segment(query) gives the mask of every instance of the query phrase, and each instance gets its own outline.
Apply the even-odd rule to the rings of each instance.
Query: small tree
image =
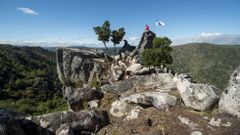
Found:
[[[107,48],[106,44],[109,40],[111,32],[110,25],[109,21],[105,21],[102,26],[97,26],[93,28],[95,32],[98,36],[98,40],[103,42],[104,45],[107,52],[108,52],[108,48]]]
[[[125,30],[122,26],[122,28],[120,28],[117,30],[113,30],[111,34],[111,39],[112,37],[111,41],[113,42],[114,47],[114,51],[116,54],[116,45],[120,43],[122,40],[125,34]]]
[[[153,41],[153,48],[149,49],[145,49],[143,53],[142,54],[142,58],[145,66],[149,67],[152,66],[156,67],[156,66],[160,67],[161,65],[165,66],[167,64],[171,64],[173,61],[171,54],[172,48],[170,46],[171,42],[172,44],[171,40],[166,37],[160,38],[162,37],[155,37]]]

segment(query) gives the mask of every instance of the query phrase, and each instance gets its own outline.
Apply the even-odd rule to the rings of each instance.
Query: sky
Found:
[[[62,46],[70,44],[82,44],[92,46],[97,46],[101,44],[101,42],[97,41],[97,37],[93,31],[93,27],[101,25],[106,20],[110,21],[112,29],[117,29],[120,27],[124,27],[126,32],[125,39],[129,40],[131,43],[137,45],[147,23],[149,25],[151,30],[155,32],[159,36],[166,36],[179,44],[184,43],[184,41],[195,41],[192,39],[207,37],[228,35],[223,37],[234,36],[236,41],[240,43],[240,7],[240,0],[0,0],[0,43],[24,44],[29,45],[39,44],[45,46]],[[165,26],[161,27],[155,25],[156,19],[160,20],[166,24]]]

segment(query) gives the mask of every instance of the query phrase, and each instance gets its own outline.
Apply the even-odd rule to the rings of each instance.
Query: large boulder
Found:
[[[68,103],[69,107],[72,111],[78,111],[84,109],[84,102],[89,102],[97,100],[101,100],[103,96],[103,93],[101,91],[90,88],[78,88],[68,87],[64,87],[63,90],[63,94],[65,99]]]
[[[72,86],[74,85],[80,87],[84,87],[89,86],[90,83],[95,80],[99,81],[103,81],[99,79],[104,79],[106,80],[110,78],[108,71],[109,67],[109,66],[113,60],[113,58],[100,51],[92,51],[76,49],[68,48],[58,48],[56,54],[57,58],[57,69],[60,80],[64,85],[68,86]]]
[[[110,111],[111,114],[116,117],[121,117],[126,116],[126,119],[133,119],[137,118],[139,112],[142,107],[148,107],[152,106],[157,108],[160,109],[167,109],[172,106],[175,106],[177,99],[175,96],[172,96],[166,93],[156,92],[145,92],[143,93],[133,94],[129,96],[125,97],[123,97],[119,100],[113,102]]]
[[[31,134],[38,135],[51,135],[55,134],[51,131],[45,128],[40,126],[29,120],[25,119],[25,115],[21,113],[17,112],[7,111],[9,110],[0,109],[0,134],[3,135],[33,135]]]
[[[34,116],[28,117],[27,119],[32,121],[36,124],[49,130],[55,133],[64,135],[65,133],[74,134],[93,134],[103,127],[109,124],[109,117],[107,112],[99,110],[100,111],[94,110],[90,111],[86,111],[72,112],[62,112],[47,114],[46,115]]]
[[[190,107],[196,110],[200,110],[201,111],[209,109],[215,105],[219,99],[220,92],[215,86],[206,84],[198,84],[192,83],[189,81],[189,77],[185,78],[184,79],[185,75],[180,75],[174,78],[178,89],[182,99],[184,103],[187,107]]]
[[[137,88],[146,89],[154,89],[169,90],[175,88],[176,88],[175,82],[174,82],[173,78],[174,78],[172,74],[166,73],[157,73],[159,74],[145,75],[136,75],[132,76],[127,79],[120,81],[114,83],[110,85],[110,84],[105,85],[101,87],[101,90],[105,92],[109,92],[119,94],[119,95],[122,94],[131,89]]]
[[[223,113],[227,113],[235,116],[240,117],[240,65],[232,74],[230,78],[229,83],[227,87],[224,92],[223,92],[219,102],[219,112]]]
[[[150,73],[148,68],[142,66],[141,64],[137,63],[138,64],[133,64],[129,66],[126,70],[126,73],[132,75],[145,75]]]

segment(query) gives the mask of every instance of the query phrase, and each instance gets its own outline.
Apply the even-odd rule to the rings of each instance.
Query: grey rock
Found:
[[[109,124],[109,117],[107,112],[105,111],[96,110],[92,110],[90,111],[68,112],[62,112],[54,113],[38,116],[32,116],[28,118],[38,125],[43,126],[42,123],[48,123],[47,129],[53,132],[58,132],[58,133],[64,130],[69,131],[67,132],[72,132],[75,134],[80,134],[86,132],[90,133],[94,133],[100,129],[108,124]]]
[[[108,84],[101,87],[101,90],[105,92],[109,92],[117,94],[120,94],[125,92],[133,87],[133,85],[131,81],[127,80],[121,80],[123,81],[116,82],[112,84]]]
[[[193,135],[203,135],[203,133],[199,131],[194,131],[190,134]]]
[[[90,88],[77,88],[69,87],[65,87],[64,90],[64,96],[68,103],[71,110],[76,111],[80,111],[78,110],[84,109],[83,103],[85,102],[83,101],[89,102],[94,100],[98,100],[102,99],[103,95],[103,93],[101,91]]]
[[[24,115],[21,113],[9,111],[4,109],[0,109],[0,134],[3,135],[33,135],[31,134],[38,135],[53,135],[53,132],[49,131],[49,130],[42,127],[36,124],[29,120],[25,119],[25,115]]]
[[[156,34],[149,30],[150,31],[145,31],[142,35],[138,48],[139,50],[138,51],[140,55],[144,50],[145,49],[153,48],[152,43],[153,40],[156,36]]]
[[[133,94],[129,96],[123,97],[119,100],[113,102],[111,106],[110,112],[113,116],[118,117],[126,116],[126,120],[129,120],[137,118],[139,111],[140,108],[141,110],[141,107],[148,107],[152,106],[157,108],[160,109],[167,110],[169,107],[177,105],[176,104],[177,98],[166,93],[158,92],[145,92],[143,93]],[[133,106],[134,103],[137,106]]]
[[[215,86],[206,84],[198,84],[192,83],[182,75],[180,75],[174,78],[177,84],[176,84],[182,99],[183,99],[184,104],[188,107],[190,107],[194,109],[202,111],[205,110],[209,109],[215,105],[219,99],[220,92]]]
[[[69,86],[73,85],[74,84],[79,86],[77,87],[82,87],[89,86],[89,84],[94,80],[92,79],[96,79],[99,81],[103,78],[105,72],[106,74],[109,65],[113,60],[113,58],[105,54],[106,53],[96,51],[96,52],[92,51],[76,49],[64,48],[58,48],[56,53],[57,65],[58,77],[59,75],[60,80],[64,85]],[[104,77],[107,79],[109,78]]]
[[[101,90],[105,92],[110,92],[115,93],[120,95],[129,90],[135,88],[155,89],[159,88],[164,89],[171,89],[176,87],[176,85],[173,79],[173,75],[168,73],[158,73],[160,74],[144,75],[135,75],[128,78],[128,79],[116,82],[110,85],[110,84],[105,85],[101,87]]]
[[[240,117],[240,65],[232,74],[229,81],[228,85],[225,91],[223,92],[219,102],[219,112],[222,113],[226,113],[230,114],[234,116]]]
[[[130,65],[126,70],[126,73],[132,75],[146,75],[150,73],[148,68],[144,67],[140,64],[134,64]]]
[[[112,64],[110,69],[112,78],[112,81],[116,81],[120,80],[123,74],[125,69],[125,65],[121,65],[121,63],[118,63],[116,62]]]
[[[60,126],[61,127],[56,130],[56,135],[74,135],[73,130],[71,127],[71,124],[67,123],[63,124]]]

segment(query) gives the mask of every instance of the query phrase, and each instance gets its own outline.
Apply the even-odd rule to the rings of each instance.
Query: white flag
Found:
[[[165,26],[165,25],[162,21],[156,20],[156,26]]]

